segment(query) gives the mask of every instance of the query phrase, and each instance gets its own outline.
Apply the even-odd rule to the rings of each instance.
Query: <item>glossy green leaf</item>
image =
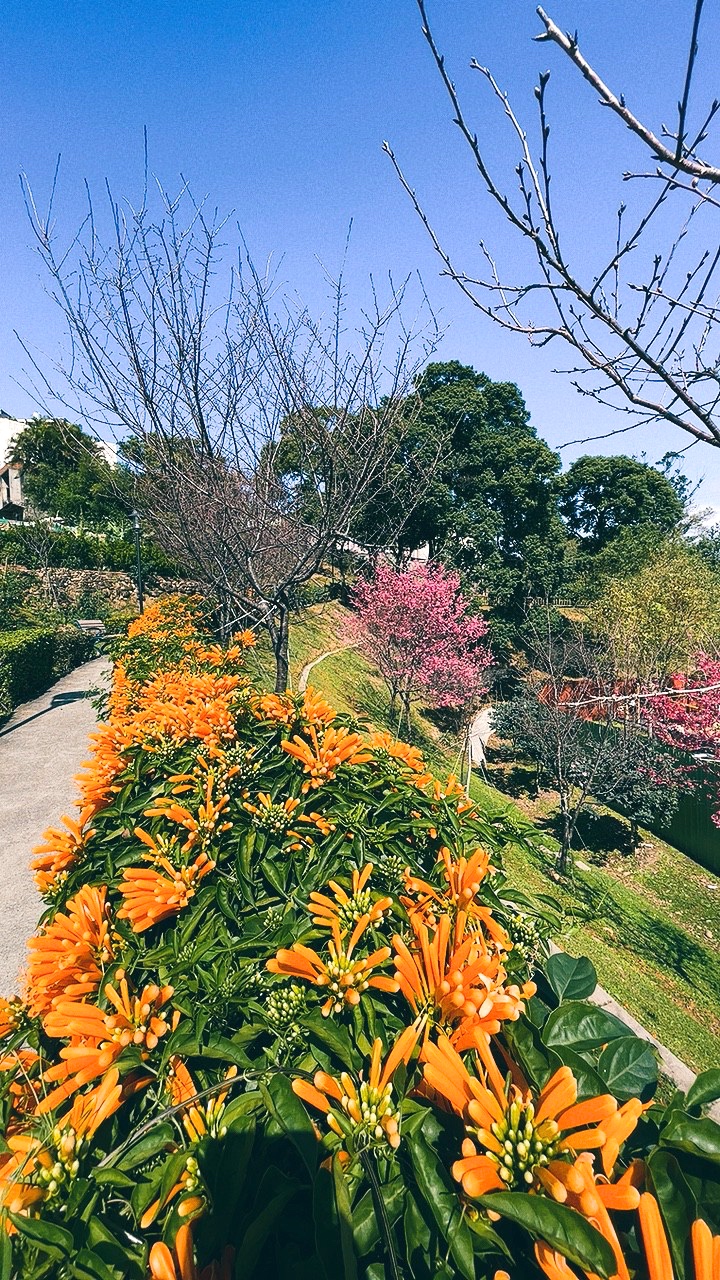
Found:
[[[616,1262],[611,1246],[586,1218],[569,1208],[544,1197],[513,1192],[499,1192],[480,1197],[478,1203],[521,1226],[535,1238],[544,1240],[569,1261],[607,1280],[616,1273]]]
[[[577,1084],[578,1100],[583,1100],[603,1094],[607,1092],[607,1086],[605,1081],[598,1073],[592,1065],[573,1050],[567,1047],[563,1047],[558,1056],[564,1065],[568,1066],[573,1073]]]
[[[687,1107],[702,1106],[711,1103],[720,1098],[720,1069],[713,1068],[699,1074],[687,1094]]]
[[[576,1049],[598,1047],[618,1038],[629,1036],[629,1029],[620,1019],[589,1003],[569,1001],[564,1003],[550,1014],[543,1029],[542,1038],[545,1045],[560,1050],[565,1046]]]
[[[0,1280],[12,1280],[13,1260],[13,1251],[11,1238],[3,1227],[0,1231]]]
[[[696,1118],[674,1110],[660,1134],[660,1142],[662,1146],[668,1146],[720,1165],[720,1125],[710,1118]]]
[[[696,1199],[686,1181],[677,1158],[667,1150],[655,1149],[647,1160],[646,1165],[650,1189],[657,1199],[670,1245],[677,1280],[694,1280],[692,1273],[688,1273],[685,1265],[686,1249],[692,1223],[698,1215]]]
[[[592,962],[586,957],[573,957],[561,951],[550,956],[545,966],[545,972],[548,982],[559,1002],[566,1000],[584,1000],[593,993],[597,984],[597,974]]]
[[[597,1068],[599,1074],[606,1083],[608,1092],[612,1093],[619,1101],[624,1101],[632,1097],[640,1097],[658,1082],[658,1068],[656,1056],[650,1044],[636,1036],[632,1035],[614,1040],[604,1049],[599,1058]]]
[[[116,1269],[106,1265],[95,1251],[87,1249],[81,1249],[73,1259],[71,1275],[74,1280],[118,1280],[118,1273]]]
[[[72,1234],[66,1229],[43,1218],[32,1218],[14,1214],[8,1210],[8,1217],[20,1234],[29,1240],[39,1249],[58,1262],[71,1257],[74,1251],[74,1242]]]
[[[353,1210],[353,1233],[356,1250],[360,1257],[370,1252],[380,1239],[380,1229],[377,1219],[372,1192],[368,1189],[360,1198]],[[389,1224],[393,1225],[402,1212],[405,1201],[405,1186],[402,1177],[392,1179],[390,1183],[381,1185],[381,1192]]]
[[[332,1171],[336,1208],[338,1218],[344,1280],[357,1280],[358,1275],[356,1261],[353,1237],[353,1218],[348,1187],[341,1161],[336,1153],[332,1161]]]
[[[421,1133],[408,1141],[410,1156],[418,1187],[435,1220],[442,1239],[446,1241],[458,1271],[468,1280],[474,1280],[475,1273],[472,1236],[464,1220],[457,1194],[441,1161],[425,1140]]]
[[[311,1178],[314,1176],[318,1161],[318,1153],[321,1148],[304,1105],[293,1091],[290,1079],[281,1073],[273,1073],[261,1087],[261,1092],[271,1113],[286,1133],[300,1155]]]

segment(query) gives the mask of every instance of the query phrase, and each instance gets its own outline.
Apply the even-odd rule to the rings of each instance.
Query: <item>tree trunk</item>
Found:
[[[275,693],[283,693],[287,690],[289,679],[289,608],[287,598],[284,594],[279,600],[277,606],[277,623],[273,629],[272,638],[273,651],[276,663],[276,670]]]
[[[570,864],[572,838],[574,825],[571,814],[568,809],[566,796],[561,791],[560,795],[561,813],[561,846],[557,864],[558,870],[561,875],[566,875]]]

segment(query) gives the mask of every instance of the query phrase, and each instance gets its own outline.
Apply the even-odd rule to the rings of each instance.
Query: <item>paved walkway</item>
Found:
[[[38,699],[20,706],[0,731],[0,953],[0,994],[10,996],[17,990],[18,975],[24,960],[26,938],[34,931],[42,908],[28,865],[33,846],[40,842],[45,827],[56,824],[63,813],[72,813],[76,791],[73,779],[88,752],[88,737],[96,722],[95,712],[85,693],[98,682],[109,666],[105,657],[91,660],[62,679]]]

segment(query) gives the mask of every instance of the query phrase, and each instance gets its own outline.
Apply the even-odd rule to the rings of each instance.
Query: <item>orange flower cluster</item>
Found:
[[[62,998],[77,1000],[93,994],[99,989],[105,970],[115,957],[105,887],[84,886],[67,904],[66,912],[57,912],[51,922],[29,940],[28,985],[28,1010],[31,1016],[43,1016]]]
[[[356,1153],[386,1144],[394,1151],[400,1144],[400,1114],[392,1099],[392,1076],[400,1065],[408,1062],[419,1037],[419,1028],[411,1025],[401,1033],[384,1062],[381,1066],[382,1041],[377,1037],[373,1044],[367,1079],[362,1074],[356,1082],[348,1072],[343,1072],[338,1080],[321,1071],[316,1072],[312,1084],[299,1078],[293,1081],[293,1091],[308,1104],[326,1115],[327,1126],[347,1144],[351,1152]]]
[[[307,732],[310,742],[296,734],[291,741],[284,741],[281,745],[283,750],[300,761],[309,777],[302,787],[303,793],[316,788],[333,779],[339,766],[343,764],[353,765],[370,761],[372,757],[360,735],[343,727],[336,729],[330,725],[319,738],[315,725],[310,725]]]
[[[386,758],[397,764],[402,766],[415,776],[413,780],[417,786],[423,786],[430,781],[432,777],[418,748],[394,739],[391,734],[386,731],[376,731],[369,735],[369,744],[376,757],[381,759]]]
[[[139,996],[132,995],[124,971],[118,970],[115,977],[120,989],[110,984],[105,985],[104,994],[115,1012],[110,1012],[88,1002],[59,999],[42,1022],[47,1036],[70,1040],[60,1051],[58,1063],[44,1071],[43,1080],[58,1086],[43,1098],[37,1109],[39,1114],[52,1110],[61,1102],[108,1070],[127,1046],[134,1045],[144,1058],[156,1048],[160,1040],[177,1022],[179,1014],[169,1017],[164,1007],[172,994],[172,987],[147,984]]]
[[[415,1016],[423,1021],[427,1028],[452,1028],[453,1043],[461,1050],[488,1042],[486,1037],[498,1033],[502,1021],[518,1019],[526,1000],[535,993],[535,984],[506,985],[506,974],[496,947],[488,945],[483,933],[478,929],[458,943],[465,933],[466,916],[459,912],[453,929],[449,916],[442,915],[433,934],[416,914],[410,919],[414,940],[410,948],[398,934],[393,939],[396,968],[395,977]]]
[[[196,894],[196,884],[215,867],[215,863],[205,852],[201,852],[192,864],[177,868],[161,853],[152,838],[138,828],[135,833],[156,851],[151,856],[155,866],[126,868],[118,889],[123,899],[123,904],[118,911],[118,918],[129,920],[134,932],[140,933],[163,920],[180,912]]]
[[[329,994],[321,1009],[324,1017],[341,1012],[345,1003],[351,1006],[359,1004],[363,992],[371,987],[391,993],[398,990],[398,982],[382,974],[372,972],[391,957],[390,947],[381,947],[365,957],[353,958],[355,949],[369,923],[369,916],[363,916],[356,925],[346,945],[337,922],[332,923],[332,937],[328,944],[329,958],[325,960],[309,947],[297,942],[289,949],[280,949],[274,958],[267,962],[267,969],[273,973],[298,978],[329,989]]]
[[[405,878],[407,895],[400,899],[412,919],[417,918],[430,928],[436,928],[440,914],[447,914],[455,926],[455,944],[459,944],[464,932],[478,932],[482,928],[498,949],[507,952],[512,944],[506,932],[495,918],[491,909],[480,903],[477,899],[490,868],[489,855],[482,849],[476,849],[469,859],[462,856],[456,860],[446,846],[440,852],[446,889],[439,890],[427,882],[407,872]]]
[[[66,876],[68,871],[82,858],[86,841],[92,837],[94,831],[87,828],[88,823],[96,810],[91,804],[82,809],[77,821],[65,814],[61,819],[66,828],[48,828],[44,834],[43,843],[32,850],[35,855],[31,863],[36,884],[41,893],[48,893],[54,891]]]

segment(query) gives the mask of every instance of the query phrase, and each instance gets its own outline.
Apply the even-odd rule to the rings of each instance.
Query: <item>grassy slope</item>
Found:
[[[574,885],[559,884],[551,878],[555,843],[548,834],[532,856],[518,847],[508,851],[505,864],[514,881],[528,890],[554,895],[564,922],[556,940],[570,952],[590,954],[602,984],[662,1042],[697,1071],[719,1064],[720,1022],[720,886],[714,891],[706,886],[716,883],[711,874],[671,847],[649,836],[649,846],[636,859],[615,859],[606,866],[577,871]],[[310,681],[338,710],[366,716],[374,726],[396,730],[389,721],[386,689],[377,674],[357,652],[349,649],[328,658],[311,671]],[[305,663],[342,643],[345,610],[338,604],[310,608],[291,627],[291,666],[294,685]],[[431,767],[443,773],[457,769],[457,744],[443,737],[427,719],[414,714],[412,739],[422,748]],[[512,801],[474,775],[471,793],[491,810],[515,808]]]

